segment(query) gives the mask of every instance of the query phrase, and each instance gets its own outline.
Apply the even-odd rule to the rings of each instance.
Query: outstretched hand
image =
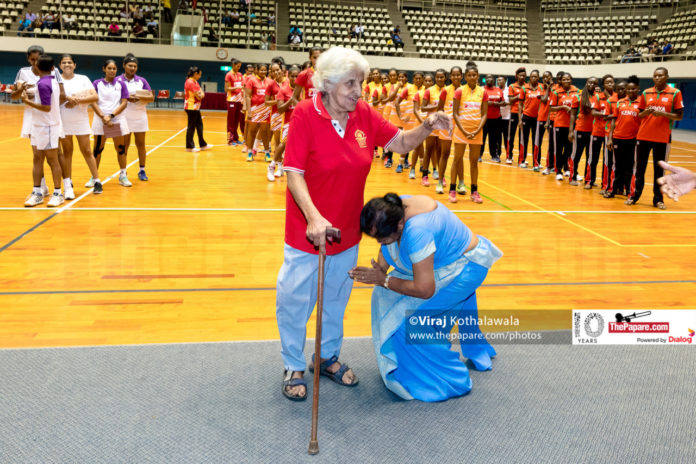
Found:
[[[678,201],[679,197],[688,193],[696,187],[696,174],[684,168],[673,166],[663,161],[659,161],[659,165],[664,169],[671,172],[673,174],[667,174],[657,179],[657,181],[661,186],[660,188],[662,192],[675,201]]]
[[[426,120],[427,126],[431,128],[431,130],[452,130],[452,118],[442,111],[438,111],[430,115]]]

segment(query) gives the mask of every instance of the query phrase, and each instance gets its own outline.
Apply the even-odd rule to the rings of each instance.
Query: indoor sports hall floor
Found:
[[[186,118],[182,110],[150,110],[147,171],[150,182],[138,182],[135,146],[129,152],[131,188],[121,187],[113,176],[118,171],[115,152],[108,142],[100,173],[104,180],[104,195],[94,196],[83,187],[89,175],[79,151],[73,155],[75,199],[58,209],[22,207],[31,187],[31,152],[28,141],[20,138],[21,105],[3,105],[0,114],[0,151],[2,158],[3,194],[0,209],[0,348],[197,342],[278,339],[275,317],[275,282],[282,260],[286,181],[270,183],[265,178],[267,164],[260,160],[247,164],[240,149],[225,146],[225,113],[204,112],[205,135],[214,150],[191,154],[184,150]],[[530,171],[489,162],[480,165],[479,187],[485,203],[474,205],[466,195],[455,204],[416,181],[383,168],[376,159],[367,184],[366,199],[392,191],[402,194],[426,194],[445,203],[475,232],[491,239],[506,254],[492,269],[478,296],[480,309],[689,308],[696,307],[696,276],[694,226],[696,219],[696,194],[675,203],[668,199],[666,212],[651,207],[651,183],[647,184],[640,202],[634,207],[624,206],[623,199],[605,200],[596,189],[587,191]],[[345,316],[345,335],[349,337],[370,336],[370,288],[356,286]],[[678,166],[696,169],[696,144],[674,141],[670,158]],[[377,253],[377,243],[368,238],[362,241],[359,262],[365,265]],[[650,167],[645,179],[653,180]]]

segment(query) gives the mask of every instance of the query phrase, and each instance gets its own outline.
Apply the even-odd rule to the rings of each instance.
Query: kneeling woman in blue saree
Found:
[[[425,196],[403,196],[390,193],[382,197],[374,198],[365,205],[361,214],[361,230],[367,235],[376,239],[381,245],[378,260],[372,260],[370,267],[354,267],[349,274],[355,281],[376,285],[372,297],[372,336],[380,373],[387,388],[402,398],[426,401],[441,401],[468,393],[473,388],[466,363],[451,347],[451,340],[460,340],[462,353],[478,371],[492,369],[492,358],[496,353],[479,330],[476,291],[483,282],[492,264],[502,256],[502,252],[486,238],[476,235],[444,205]]]

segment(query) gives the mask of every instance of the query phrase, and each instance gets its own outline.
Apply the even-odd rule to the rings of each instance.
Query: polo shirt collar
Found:
[[[331,116],[326,109],[323,103],[321,96],[322,92],[318,92],[312,97],[313,101],[314,107],[318,114],[322,117],[331,121],[333,121]],[[356,111],[352,111],[354,112],[349,112],[349,121],[353,120],[356,116]]]

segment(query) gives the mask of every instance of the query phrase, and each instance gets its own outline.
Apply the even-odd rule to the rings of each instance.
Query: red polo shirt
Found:
[[[539,114],[539,109],[541,101],[540,99],[545,93],[545,88],[543,84],[539,83],[535,89],[532,88],[530,84],[525,84],[521,89],[519,102],[524,102],[523,107],[523,114],[532,118],[537,118]]]
[[[601,112],[602,114],[606,114],[608,105],[607,98],[604,92],[597,92],[597,94],[591,99],[592,103],[592,108],[597,111]],[[606,137],[605,124],[606,120],[602,117],[595,116],[594,119],[592,132],[592,136],[599,137]]]
[[[522,89],[524,84],[522,86],[515,82],[508,87],[508,93],[509,97],[521,96]],[[520,98],[511,104],[511,113],[518,113]]]
[[[232,102],[242,102],[244,95],[244,88],[243,77],[241,73],[237,72],[229,71],[225,77],[225,82],[230,82],[231,88],[227,93],[227,101]]]
[[[374,146],[387,146],[398,136],[399,130],[385,120],[366,102],[359,100],[355,110],[350,114],[343,136],[339,135],[330,116],[324,107],[321,98],[317,95],[311,100],[305,99],[296,106],[290,124],[285,154],[284,170],[304,174],[310,197],[321,215],[333,225],[341,230],[342,238],[340,243],[327,244],[327,255],[337,254],[357,245],[361,238],[360,215],[364,202],[365,183],[372,164]],[[285,242],[291,247],[308,253],[319,254],[314,246],[306,237],[307,222],[289,190],[286,194],[286,215]]]
[[[617,102],[617,106],[613,108],[613,115],[616,119],[615,126],[613,134],[613,138],[618,139],[634,139],[639,132],[639,128],[641,127],[641,120],[638,116],[640,112],[639,105],[639,99],[631,101],[627,96]]]
[[[311,99],[316,92],[312,82],[312,78],[315,70],[311,67],[299,73],[296,79],[295,85],[304,88],[305,99]]]
[[[562,105],[571,108],[571,110],[578,108],[579,104],[578,95],[571,90],[565,91],[561,87],[561,90],[557,92],[552,92],[551,102],[551,106],[560,106]],[[570,112],[560,110],[556,112],[556,116],[554,124],[554,127],[559,128],[568,128],[570,124]]]
[[[503,90],[496,86],[489,88],[488,86],[484,86],[484,92],[487,96],[487,100],[490,102],[500,103],[500,102],[504,101],[504,97]],[[487,120],[496,119],[501,117],[500,107],[488,104]]]
[[[667,85],[662,91],[658,91],[654,86],[644,91],[638,99],[639,109],[642,111],[648,108],[653,108],[660,111],[672,113],[675,110],[684,108],[681,91]],[[671,139],[672,121],[662,116],[656,116],[651,114],[644,117],[637,135],[638,140],[648,141],[660,143],[670,143]]]

